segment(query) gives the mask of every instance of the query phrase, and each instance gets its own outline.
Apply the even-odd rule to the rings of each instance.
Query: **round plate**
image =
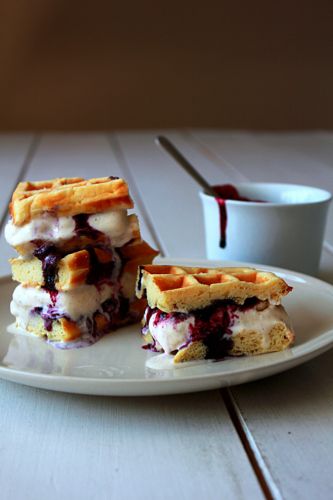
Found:
[[[314,278],[291,271],[265,266],[265,269],[275,272],[295,288],[290,295],[284,299],[284,304],[291,317],[296,334],[295,346],[282,352],[249,357],[229,358],[215,362],[206,361],[190,363],[165,369],[152,369],[152,358],[160,355],[146,351],[141,348],[140,328],[138,324],[123,328],[106,336],[91,347],[69,350],[58,350],[40,339],[26,335],[8,333],[5,328],[14,321],[9,311],[9,304],[14,286],[9,277],[0,280],[1,301],[0,306],[1,330],[0,341],[0,378],[36,387],[59,391],[87,394],[124,396],[137,395],[158,395],[191,392],[218,388],[251,381],[275,374],[296,366],[317,356],[330,348],[333,344],[333,286]],[[207,261],[192,261],[181,259],[164,259],[163,263],[205,267],[221,266],[221,262]],[[226,267],[252,265],[237,262],[222,262]]]

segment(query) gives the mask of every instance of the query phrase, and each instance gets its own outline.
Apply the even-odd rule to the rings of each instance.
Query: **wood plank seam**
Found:
[[[35,135],[32,139],[26,154],[20,170],[19,174],[16,179],[15,185],[23,179],[36,152],[41,139],[41,135]],[[3,227],[6,221],[9,213],[5,210],[0,220],[0,234],[3,229]],[[9,204],[11,199],[12,193],[9,193],[7,206]]]
[[[165,251],[156,231],[152,223],[151,219],[138,191],[136,182],[127,164],[127,162],[118,139],[115,134],[110,134],[108,138],[111,148],[118,162],[125,174],[131,185],[131,189],[135,194],[136,202],[139,206],[142,213],[145,219],[146,224],[152,236],[154,243],[155,247],[159,250],[161,257],[165,256]]]
[[[238,178],[238,182],[247,182],[250,180],[231,163],[223,158],[218,154],[211,150],[206,144],[196,137],[194,137],[190,130],[186,130],[183,134],[183,139],[189,143],[193,147],[201,154],[214,164],[221,168],[228,169],[233,175],[233,177]]]
[[[232,394],[230,389],[221,389],[220,391],[224,402],[237,433],[243,445],[245,451],[256,475],[263,492],[267,500],[283,500],[281,493],[273,479],[267,466],[243,417],[241,411]]]
[[[333,244],[332,246],[329,242],[325,241],[324,242],[323,246],[325,250],[329,253],[333,255]]]

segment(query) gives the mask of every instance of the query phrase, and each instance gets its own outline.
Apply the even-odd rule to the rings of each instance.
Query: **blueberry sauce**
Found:
[[[108,314],[110,319],[111,318],[112,318],[114,314],[118,312],[120,306],[119,305],[119,299],[118,301],[115,297],[107,300],[102,304],[102,308],[103,312]]]
[[[226,238],[227,218],[226,201],[229,200],[248,202],[254,201],[257,202],[264,202],[260,200],[254,200],[241,196],[235,186],[228,184],[224,185],[216,185],[212,186],[216,194],[215,198],[217,202],[219,207],[220,227],[220,247],[225,249],[226,245]]]
[[[145,350],[148,350],[154,352],[159,352],[161,351],[157,348],[155,339],[153,339],[151,343],[145,344],[141,347]]]
[[[62,252],[52,244],[43,243],[38,245],[33,254],[36,257],[42,262],[42,268],[44,284],[43,288],[49,292],[51,300],[54,306],[57,297],[56,282],[58,278],[58,266],[59,260],[67,254]],[[115,258],[113,252],[108,248],[99,247],[97,250],[90,246],[86,246],[86,250],[88,251],[90,260],[90,268],[86,280],[86,284],[100,284],[106,281],[111,281],[113,272],[115,267]],[[104,262],[98,258],[98,251],[99,249],[109,253],[109,258]]]
[[[128,315],[130,304],[129,299],[122,296],[119,297],[120,301],[118,314],[120,320],[124,320]]]
[[[52,330],[53,320],[52,320],[49,318],[45,318],[42,316],[44,323],[44,327],[46,331],[51,332]]]
[[[113,329],[121,322],[125,320],[129,317],[130,301],[126,298],[121,295],[118,295],[110,299],[109,299],[102,304],[102,309],[105,314],[107,314],[110,320],[110,324],[108,327],[109,330]]]
[[[149,322],[153,314],[155,314],[153,324],[156,327],[158,323],[167,320],[171,320],[175,323],[186,321],[190,317],[194,317],[194,324],[189,324],[189,338],[182,348],[193,342],[201,341],[206,345],[207,349],[206,358],[212,359],[220,359],[226,356],[232,348],[233,342],[231,337],[233,324],[238,317],[238,313],[248,310],[256,306],[259,301],[257,298],[250,298],[243,305],[239,305],[229,300],[221,301],[217,301],[213,304],[205,308],[191,311],[187,313],[178,312],[166,313],[157,308],[153,309],[148,307],[145,314],[145,319],[141,334],[146,335],[149,331]],[[156,343],[154,338],[152,343],[143,347],[157,352]]]
[[[102,304],[100,310],[95,312],[91,317],[83,318],[77,322],[80,323],[83,330],[83,336],[92,339],[96,340],[100,338],[105,334],[118,327],[119,322],[128,317],[129,301],[122,297],[115,297],[107,300]],[[65,318],[70,321],[72,320],[69,316],[59,311],[58,307],[52,306],[46,307],[36,307],[31,310],[31,314],[39,315],[43,320],[45,331],[52,332],[53,322]],[[99,327],[95,317],[103,315],[106,320],[101,328]],[[73,342],[73,347],[75,347]]]
[[[42,262],[42,268],[44,283],[44,287],[49,291],[56,291],[55,285],[58,273],[58,261],[62,258],[61,254],[54,245],[45,243],[36,248],[33,254],[36,257]],[[53,299],[51,296],[51,300]]]
[[[141,291],[142,284],[143,272],[143,266],[139,266],[139,271],[137,283],[137,290],[140,291]]]
[[[144,322],[141,331],[143,335],[147,335],[145,334],[149,333],[149,323],[151,318],[154,313],[159,313],[159,312],[163,313],[157,308],[150,308],[149,305],[146,309],[144,317]],[[150,347],[144,346],[142,347],[144,348],[148,348]]]
[[[52,331],[53,321],[58,320],[62,318],[65,318],[70,319],[64,314],[59,312],[59,310],[53,305],[54,306],[49,306],[46,308],[40,307],[36,307],[32,309],[31,313],[39,316],[43,319],[44,327],[46,331],[50,332]]]
[[[86,283],[91,284],[102,283],[103,281],[107,281],[111,280],[112,274],[115,266],[115,262],[112,251],[108,249],[107,251],[110,255],[110,259],[106,262],[102,262],[98,257],[94,248],[87,246],[85,249],[88,251],[90,260],[90,269],[86,278]]]
[[[77,214],[79,215],[74,215],[73,218],[75,222],[75,232],[77,236],[85,236],[90,238],[94,240],[98,239],[102,233],[99,231],[91,227],[88,221],[88,219],[90,215],[88,214]]]

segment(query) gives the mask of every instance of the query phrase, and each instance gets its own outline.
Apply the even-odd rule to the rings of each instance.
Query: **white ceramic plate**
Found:
[[[317,356],[330,348],[333,344],[333,286],[308,276],[285,270],[265,266],[265,269],[275,272],[285,279],[295,290],[283,301],[293,322],[297,338],[295,346],[283,352],[250,357],[230,358],[216,362],[204,362],[173,368],[156,370],[148,367],[152,362],[151,358],[159,355],[142,350],[139,325],[133,325],[114,332],[91,347],[71,350],[58,350],[39,339],[23,335],[7,333],[6,326],[13,321],[9,311],[9,302],[14,285],[9,278],[3,278],[0,282],[1,301],[0,306],[1,330],[0,341],[0,378],[28,385],[51,390],[86,394],[128,396],[133,395],[156,395],[191,392],[218,388],[256,380],[294,367]],[[221,262],[191,261],[180,259],[166,259],[163,263],[169,262],[173,264],[206,266],[221,265]],[[222,264],[226,266],[238,266],[243,264],[227,261]]]

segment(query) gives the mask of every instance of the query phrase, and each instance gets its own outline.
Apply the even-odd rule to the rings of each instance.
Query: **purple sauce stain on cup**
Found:
[[[217,202],[219,207],[220,223],[220,247],[225,249],[227,242],[226,238],[227,222],[228,218],[227,215],[226,200],[232,200],[244,202],[249,202],[253,201],[257,202],[266,203],[262,200],[253,200],[249,198],[240,195],[238,189],[234,185],[230,184],[225,184],[223,185],[216,185],[212,186],[217,195],[215,198]]]

